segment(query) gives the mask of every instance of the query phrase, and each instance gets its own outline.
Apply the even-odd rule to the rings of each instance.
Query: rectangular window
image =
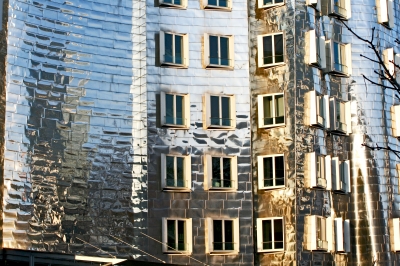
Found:
[[[395,60],[394,56],[394,52],[393,48],[388,48],[382,51],[384,64],[388,72],[389,73],[385,73],[385,76],[388,77],[393,77],[395,70],[394,60]]]
[[[161,154],[161,162],[162,186],[164,190],[181,190],[186,191],[190,190],[191,186],[191,163],[190,156],[181,156],[169,155]]]
[[[239,250],[239,223],[238,219],[217,219],[207,218],[207,226],[209,241],[207,248],[208,252],[212,253],[227,254],[237,253]]]
[[[394,1],[392,0],[376,0],[377,13],[378,23],[380,23],[385,26],[389,28],[394,28],[395,25],[394,20]]]
[[[316,30],[311,30],[305,33],[306,46],[305,61],[306,63],[323,69],[326,68],[326,64],[325,43],[325,38],[324,36],[320,36],[318,35]]]
[[[391,106],[391,115],[392,131],[392,135],[395,137],[400,137],[400,105],[395,105]]]
[[[282,217],[276,217],[272,218],[257,218],[257,244],[258,252],[267,252],[284,251],[284,223]]]
[[[314,91],[308,91],[305,96],[305,108],[307,111],[305,119],[306,124],[310,126],[314,126],[318,127],[329,128],[330,127],[329,112],[329,96],[325,95],[321,95]]]
[[[227,67],[231,66],[230,61],[231,60],[230,55],[230,41],[228,36],[209,35],[208,37],[209,41],[207,45],[208,45],[209,51],[209,61],[208,61],[210,66],[216,66]]]
[[[351,189],[350,182],[350,162],[351,161],[347,160],[340,161],[338,157],[333,157],[331,161],[332,181],[332,189],[337,192],[346,193],[350,193]]]
[[[262,35],[258,36],[258,67],[267,67],[284,64],[285,53],[284,52],[284,33],[276,33],[274,34]]]
[[[163,238],[163,253],[172,253],[179,254],[183,253],[186,254],[192,252],[192,219],[178,219],[162,218]]]
[[[350,252],[350,224],[349,220],[344,220],[341,218],[335,218],[334,221],[335,244],[337,253],[338,252],[342,252],[346,253]]]
[[[331,123],[330,127],[332,131],[332,133],[337,134],[349,134],[352,132],[351,125],[351,109],[350,102],[343,102],[334,97],[331,97],[329,101],[330,101],[330,114],[331,116],[330,121]]]
[[[206,128],[235,128],[236,124],[236,120],[235,117],[236,113],[235,106],[235,100],[234,96],[217,95],[213,95],[205,94],[206,113],[205,111],[206,119]]]
[[[329,190],[331,189],[331,158],[329,155],[323,156],[325,155],[318,155],[314,152],[310,153],[306,153],[305,156],[305,163],[304,161],[305,167],[304,169],[305,173],[305,183],[306,187],[311,188],[323,188]]]
[[[274,94],[260,95],[258,97],[258,103],[259,113],[258,111],[259,119],[259,128],[279,126],[285,124],[285,116],[284,111],[285,113],[284,96],[282,92],[278,94]]]
[[[259,0],[258,3],[258,8],[270,8],[278,6],[281,6],[285,4],[285,1],[283,0]]]
[[[321,0],[321,7],[322,15],[328,15],[336,17],[340,19],[344,19],[346,20],[350,18],[351,16],[351,0]]]
[[[325,41],[326,55],[326,70],[324,71],[341,76],[347,76],[352,74],[351,49],[351,44],[345,44],[337,42],[332,40]]]
[[[231,0],[203,0],[204,8],[207,9],[216,9],[224,11],[230,11],[231,9]]]
[[[390,239],[390,243],[391,251],[396,252],[400,251],[400,218],[391,218],[393,219],[389,219],[389,227]]]
[[[278,155],[262,156],[258,156],[258,165],[259,187],[261,189],[270,189],[277,188],[285,186],[285,174],[284,157],[283,153]]]
[[[205,189],[220,190],[232,190],[237,189],[237,156],[216,156],[206,155],[205,167],[206,179],[204,183],[206,187]]]
[[[172,93],[161,92],[160,96],[161,108],[161,125],[166,127],[187,128],[190,126],[190,104],[189,95]]]
[[[160,7],[180,8],[186,8],[187,6],[187,0],[160,0]]]
[[[306,250],[315,251],[327,251],[332,250],[332,222],[331,218],[324,217],[315,215],[305,216],[305,238],[304,236],[305,246]]]
[[[188,58],[189,54],[188,49],[188,34],[181,34],[165,32],[160,32],[160,57],[161,65],[165,66],[180,67],[188,67]]]

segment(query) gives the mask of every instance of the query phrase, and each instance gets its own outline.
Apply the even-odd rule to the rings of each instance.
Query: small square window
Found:
[[[350,102],[343,102],[339,100],[334,97],[330,97],[330,116],[331,114],[330,121],[331,123],[330,128],[333,134],[334,133],[345,134],[349,134],[352,132],[351,125],[351,109]]]
[[[305,173],[305,183],[306,187],[311,188],[321,188],[329,190],[331,189],[331,158],[329,155],[323,156],[325,155],[317,155],[313,152],[311,153],[306,153],[305,156],[305,163],[304,161],[305,167],[304,171]]]
[[[322,15],[328,15],[336,17],[340,19],[344,19],[346,20],[350,18],[351,16],[351,0],[321,0],[321,7]]]
[[[208,238],[209,242],[207,248],[209,253],[214,254],[229,254],[238,253],[239,249],[239,219],[217,219],[207,218],[207,222]]]
[[[352,61],[351,50],[351,44],[345,44],[337,42],[332,40],[325,41],[326,53],[326,67],[325,71],[329,73],[341,76],[348,76],[352,74],[352,64],[351,59]]]
[[[187,8],[187,0],[160,0],[160,4],[159,2],[160,7],[178,8],[183,9]]]
[[[161,154],[161,174],[162,178],[161,182],[164,190],[185,191],[190,191],[191,185],[191,160],[190,156],[180,156]]]
[[[350,161],[348,160],[340,161],[338,157],[333,157],[331,162],[332,180],[332,190],[343,193],[348,193],[351,191],[350,180]]]
[[[192,251],[192,219],[178,219],[162,218],[163,240],[163,253],[184,254],[190,254]]]
[[[327,251],[331,250],[332,238],[332,223],[331,218],[324,217],[315,215],[305,216],[305,238],[304,236],[306,250],[313,251]]]
[[[284,33],[276,33],[274,34],[262,35],[258,36],[258,67],[271,67],[284,64],[285,59],[284,40]]]
[[[279,94],[274,94],[258,95],[258,116],[259,128],[274,127],[278,126],[285,125],[285,114],[284,93],[277,93]]]
[[[190,100],[188,94],[181,94],[173,93],[161,92],[160,103],[161,101],[161,125],[163,126],[177,128],[190,128]]]
[[[206,176],[204,184],[206,186],[205,189],[218,190],[237,190],[237,156],[216,156],[206,155],[205,170]]]
[[[205,51],[204,55],[206,68],[227,68],[232,69],[234,65],[234,47],[233,36],[226,36],[205,34],[204,40],[205,38],[204,47]]]
[[[380,23],[385,26],[389,28],[394,28],[395,24],[394,23],[395,20],[394,15],[394,1],[392,0],[376,0],[377,13],[378,23]]]
[[[306,125],[324,128],[330,128],[329,111],[329,96],[320,94],[315,91],[308,91],[305,96],[305,108],[307,111],[305,118]]]
[[[258,0],[258,8],[269,8],[281,6],[285,4],[285,1],[283,0]]]
[[[226,11],[230,11],[232,7],[231,5],[231,1],[233,0],[203,0],[204,8],[208,10],[215,10]]]
[[[306,46],[305,61],[305,62],[313,66],[320,68],[326,68],[326,64],[325,43],[325,37],[323,36],[318,36],[316,30],[311,30],[305,33]]]
[[[215,95],[205,94],[205,108],[206,112],[204,112],[205,118],[205,122],[206,128],[234,129],[236,126],[236,117],[235,100],[235,96],[219,95]]]
[[[282,217],[276,217],[272,218],[257,218],[257,246],[258,252],[277,252],[284,251],[284,222]]]
[[[160,61],[162,66],[186,68],[189,66],[189,62],[188,39],[188,34],[181,34],[166,32],[160,32]]]
[[[258,169],[259,189],[269,189],[280,188],[285,186],[285,175],[284,154],[277,154],[279,155],[258,156]]]

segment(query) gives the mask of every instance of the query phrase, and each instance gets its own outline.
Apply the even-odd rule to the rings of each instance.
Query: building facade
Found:
[[[383,65],[364,57],[377,58],[373,51],[345,27],[344,22],[361,37],[369,39],[374,26],[374,40],[386,67],[393,76],[398,74],[393,62],[400,63],[400,51],[398,46],[400,3],[390,0],[200,0],[121,0],[115,1],[3,0],[0,57],[3,82],[1,86],[1,129],[2,217],[1,244],[4,249],[80,255],[91,257],[113,257],[185,265],[398,265],[400,247],[398,159],[394,153],[363,148],[362,143],[391,147],[399,150],[396,118],[400,116],[399,101],[394,91],[366,81],[363,76],[389,87],[389,82],[378,77]]]

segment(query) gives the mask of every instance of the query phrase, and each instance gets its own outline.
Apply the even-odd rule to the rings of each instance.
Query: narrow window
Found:
[[[284,101],[283,94],[279,94],[275,95],[269,95],[263,96],[263,111],[262,126],[269,126],[273,125],[284,124]]]
[[[164,190],[181,190],[185,191],[190,189],[191,177],[191,163],[190,156],[178,156],[161,154],[161,160],[162,186]]]
[[[328,246],[328,244],[326,236],[326,219],[321,217],[315,217],[317,218],[316,223],[316,231],[317,249],[320,249],[327,250]]]
[[[230,97],[218,96],[210,96],[211,108],[211,125],[214,126],[230,126],[232,125],[231,120],[232,120],[230,114],[231,107],[230,106]]]
[[[283,155],[280,155],[276,156],[271,156],[263,157],[262,160],[262,171],[258,174],[262,174],[262,183],[261,188],[271,188],[279,186],[284,186],[285,185],[284,164],[284,157]]]
[[[316,166],[317,174],[317,186],[322,187],[326,187],[327,184],[325,174],[325,157],[323,156],[317,156],[317,168]]]
[[[283,220],[284,219],[280,218],[279,219],[275,219],[263,220],[262,223],[262,231],[263,235],[262,244],[262,249],[265,250],[276,250],[283,249],[284,240],[283,225]]]
[[[284,51],[283,34],[281,33],[282,34],[278,34],[263,36],[262,39],[262,49],[259,49],[259,53],[262,53],[262,60],[260,66],[266,66],[281,63],[285,62],[284,61]]]
[[[167,220],[168,236],[168,250],[186,250],[185,243],[185,221],[179,220]]]
[[[177,125],[185,125],[184,116],[184,96],[180,95],[172,94],[165,94],[165,112],[166,116],[165,119],[166,124]]]
[[[213,250],[216,251],[227,251],[234,250],[234,229],[233,227],[234,225],[232,220],[213,220]]]
[[[231,169],[231,160],[233,159],[226,157],[212,157],[212,187],[217,188],[221,187],[224,188],[231,188],[232,186]]]
[[[165,53],[164,62],[167,63],[179,64],[179,65],[183,64],[183,36],[181,35],[172,34],[168,33],[165,33]]]
[[[210,57],[209,61],[211,65],[228,66],[230,65],[229,50],[229,37],[219,36],[214,36],[210,35],[209,38],[209,45]]]

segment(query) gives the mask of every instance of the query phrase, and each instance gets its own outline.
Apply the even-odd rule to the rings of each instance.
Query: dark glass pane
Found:
[[[229,38],[225,37],[220,37],[220,48],[221,62],[220,64],[225,66],[229,66]]]
[[[264,5],[268,5],[273,4],[273,1],[271,0],[264,0]]]
[[[271,249],[273,248],[272,243],[272,225],[271,220],[264,220],[262,221],[263,239],[263,249]]]
[[[223,187],[231,187],[231,158],[223,158]]]
[[[263,97],[263,108],[264,108],[263,112],[264,116],[263,121],[264,119],[264,125],[269,125],[273,124],[273,118],[272,101],[272,96],[265,96],[267,97]]]
[[[285,181],[284,176],[284,157],[282,156],[277,156],[279,157],[275,157],[275,185],[278,186],[284,185]]]
[[[273,157],[265,157],[267,158],[263,158],[264,176],[264,186],[266,187],[273,186],[273,164],[272,166],[273,160],[272,162]]]
[[[179,187],[183,187],[184,185],[184,158],[180,157],[178,157],[176,158],[177,162],[177,185],[175,186]]]
[[[283,0],[275,0],[275,4],[282,3],[285,1]]]
[[[279,219],[275,220],[274,221],[274,235],[275,249],[283,249],[283,241],[284,237],[283,232],[283,220]]]
[[[230,111],[230,98],[228,97],[221,97],[221,103],[222,121],[221,121],[223,126],[231,126]]]
[[[165,104],[166,108],[165,113],[166,114],[165,121],[168,124],[174,124],[174,95],[168,94],[166,94],[165,97]]]
[[[218,40],[218,36],[209,36],[210,48],[209,46],[210,58],[210,64],[219,65],[219,57]]]
[[[164,36],[165,42],[165,50],[164,61],[169,63],[173,63],[173,35],[171,34],[167,34],[167,32]]]
[[[233,240],[234,239],[233,234],[234,234],[233,227],[233,221],[224,221],[225,223],[225,249],[223,250],[232,250],[234,249],[234,245]]]
[[[277,124],[284,123],[284,100],[283,95],[276,95],[275,98],[275,123]]]
[[[340,45],[338,43],[334,42],[333,43],[333,49],[334,69],[340,71],[342,71],[342,65],[340,51]]]
[[[175,63],[178,64],[183,64],[183,37],[178,35],[175,35]]]
[[[222,220],[213,220],[213,238],[214,250],[223,250],[223,243],[222,233],[223,235],[222,228]]]
[[[176,106],[176,118],[175,123],[178,125],[184,125],[184,117],[183,112],[184,112],[183,108],[184,104],[184,97],[179,95],[177,95],[175,96]]]
[[[228,1],[226,0],[219,0],[219,6],[222,7],[228,7]]]
[[[212,157],[212,187],[220,187],[222,186],[221,181],[221,168],[220,158],[218,157]]]
[[[168,156],[166,156],[166,182],[167,186],[175,186],[174,177],[174,157]]]
[[[217,6],[217,0],[208,0],[208,5]]]
[[[210,96],[210,100],[211,116],[211,125],[220,125],[220,121],[219,106],[219,97],[217,96]]]
[[[274,35],[275,59],[275,63],[285,62],[284,61],[284,55],[283,38],[283,34],[277,34],[279,35]]]
[[[182,5],[181,0],[174,0],[174,4],[177,5]]]
[[[264,64],[272,64],[273,62],[272,45],[272,36],[267,36],[263,37],[263,52]]]
[[[177,221],[178,225],[178,250],[185,250],[185,222],[183,221]]]
[[[175,221],[173,220],[167,220],[167,240],[168,250],[171,250],[176,249],[175,238],[176,238],[175,231]]]

